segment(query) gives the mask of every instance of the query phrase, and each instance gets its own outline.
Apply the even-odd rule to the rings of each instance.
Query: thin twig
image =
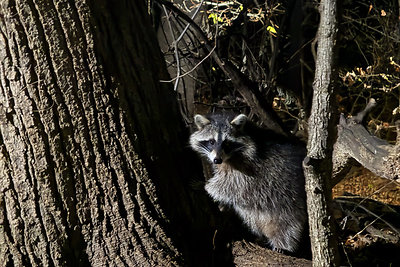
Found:
[[[397,40],[391,36],[390,36],[387,34],[372,27],[367,24],[365,24],[359,21],[348,16],[343,15],[345,16],[342,17],[348,20],[350,20],[357,23],[370,29],[371,30],[372,30],[380,34],[385,36],[390,39],[396,42],[399,40]]]
[[[212,51],[191,70],[181,75],[180,61],[178,48],[178,44],[183,37],[186,33],[191,24],[190,22],[186,25],[184,29],[181,33],[177,39],[175,39],[175,38],[170,20],[170,15],[167,14],[167,10],[164,4],[162,6],[167,17],[167,21],[171,32],[171,36],[173,40],[172,44],[174,47],[174,56],[175,54],[177,72],[175,78],[169,81],[160,81],[163,82],[171,82],[175,81],[174,87],[174,91],[176,91],[178,87],[180,78],[181,78],[190,73],[200,65],[206,58],[210,56],[213,51],[214,51],[215,47],[214,47]],[[205,0],[202,0],[195,11],[191,19],[194,20],[198,13],[204,1]]]
[[[354,202],[340,199],[336,199],[337,202],[342,203],[356,205],[356,207],[358,207],[362,209],[371,215],[375,217],[380,220],[387,225],[395,232],[400,235],[400,233],[398,229],[397,229],[391,224],[385,220],[381,218],[382,217],[378,215],[368,209],[362,205],[358,204]]]
[[[378,216],[380,217],[375,218],[373,221],[368,224],[362,229],[353,236],[351,238],[352,240],[359,235],[364,231],[370,226],[375,223],[379,218],[380,220],[382,216]]]
[[[184,29],[180,35],[177,39],[176,42],[178,43],[182,38],[185,34],[188,29],[191,25],[191,23],[189,22]],[[204,1],[205,0],[202,0],[195,11],[195,12],[191,18],[194,22],[194,20],[198,13]]]
[[[252,90],[249,85],[251,83],[248,78],[243,75],[233,64],[220,58],[214,50],[211,56],[227,77],[229,77],[234,86],[239,92],[248,104],[264,122],[268,122],[270,128],[286,136],[286,132],[284,131],[282,126],[279,122],[279,118],[276,116],[270,116],[276,113],[268,113],[273,112],[269,106],[263,98],[259,96],[259,94],[256,90]],[[184,20],[192,24],[193,28],[198,34],[199,39],[203,42],[204,46],[208,51],[212,51],[213,47],[211,46],[207,37],[201,28],[192,20],[187,15],[177,8],[171,3],[167,1],[163,0],[158,0],[158,2],[166,6],[170,9],[175,12]]]
[[[162,5],[165,13],[167,17],[167,22],[169,26],[171,37],[173,40],[172,45],[173,43],[174,48],[174,52],[177,66],[177,74],[176,76],[177,78],[174,85],[174,91],[176,91],[179,83],[180,69],[180,60],[178,52],[178,45],[175,39],[175,38],[170,20],[170,16],[168,13],[166,8],[164,4]]]
[[[209,57],[211,56],[211,55],[214,51],[216,47],[217,46],[214,46],[209,53],[190,70],[182,74],[177,76],[174,78],[170,80],[160,80],[160,82],[172,82],[185,76],[191,73],[192,72],[199,66]]]
[[[352,265],[350,261],[350,259],[347,252],[345,247],[343,243],[344,242],[341,242],[342,248],[345,255],[348,263],[350,267],[352,267]]]
[[[180,75],[180,70],[176,77],[170,80],[160,80],[160,82],[171,82],[176,81],[181,78],[189,74],[199,67],[208,57],[210,57],[216,48],[216,43],[214,46],[205,57],[201,60],[190,70],[185,73],[181,74]],[[183,37],[188,29],[193,23],[189,22],[188,23],[180,35],[175,41],[174,39],[174,45],[176,51],[179,42]],[[198,6],[195,12],[191,18],[193,22],[200,9],[204,1],[205,0],[202,0]],[[177,82],[175,82],[176,87],[173,87],[175,91],[177,87]],[[166,12],[165,4],[164,6],[163,4],[164,12]],[[177,67],[178,69],[178,65],[177,63]]]

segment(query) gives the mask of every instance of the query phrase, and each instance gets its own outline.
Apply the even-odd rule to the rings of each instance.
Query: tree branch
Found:
[[[266,102],[259,92],[251,88],[257,87],[246,77],[231,63],[220,58],[217,53],[213,51],[213,47],[200,27],[188,16],[168,1],[158,0],[159,3],[165,6],[180,16],[184,20],[191,24],[193,28],[198,34],[198,36],[205,47],[210,53],[212,52],[211,56],[224,73],[231,81],[234,86],[242,96],[255,114],[269,127],[279,133],[286,135],[280,120],[276,115],[272,108]]]
[[[367,130],[361,123],[370,110],[376,106],[376,101],[371,99],[364,110],[360,112],[353,118],[346,119],[342,113],[338,127],[338,137],[334,146],[333,169],[333,173],[332,186],[338,183],[345,175],[355,161],[359,163],[372,172],[381,177],[389,179],[398,179],[400,175],[399,141],[395,145],[391,145],[384,140],[378,138],[370,134]],[[399,140],[399,130],[397,132],[397,140]],[[395,122],[398,130],[399,128],[399,123]]]

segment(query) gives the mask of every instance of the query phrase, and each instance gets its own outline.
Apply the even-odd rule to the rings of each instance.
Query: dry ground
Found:
[[[334,197],[341,196],[348,193],[362,197],[370,198],[387,204],[400,206],[400,183],[393,180],[390,180],[378,177],[366,169],[359,167],[357,168],[353,168],[346,178],[333,188],[333,193]]]
[[[400,220],[400,183],[398,182],[378,177],[364,168],[359,167],[353,169],[343,181],[334,187],[333,192],[335,200],[335,217],[340,229],[338,232],[342,256],[342,264],[348,266],[400,266]]]

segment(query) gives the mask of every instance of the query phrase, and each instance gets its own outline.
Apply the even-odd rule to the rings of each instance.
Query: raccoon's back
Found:
[[[304,175],[302,166],[302,162],[306,154],[306,150],[304,145],[295,143],[284,143],[282,144],[277,144],[269,145],[268,149],[264,150],[260,156],[262,162],[261,166],[263,172],[267,172],[266,175],[269,179],[279,182],[287,181],[292,182],[295,184],[303,182],[304,184]],[[303,190],[304,190],[304,185],[300,184]]]
[[[286,143],[284,144],[276,144],[271,146],[263,157],[262,168],[263,178],[261,182],[265,187],[269,188],[268,192],[271,196],[276,198],[272,201],[294,201],[302,204],[305,203],[305,194],[304,185],[305,183],[302,162],[306,154],[305,146],[301,144]]]

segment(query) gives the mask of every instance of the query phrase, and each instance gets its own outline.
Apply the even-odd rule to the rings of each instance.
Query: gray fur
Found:
[[[214,176],[207,181],[205,188],[208,193],[215,201],[232,207],[255,234],[261,237],[265,236],[274,250],[294,252],[297,248],[304,227],[307,219],[304,186],[304,177],[301,163],[305,155],[305,150],[303,146],[288,140],[271,132],[260,129],[247,120],[246,116],[242,114],[235,117],[224,114],[206,116],[196,115],[197,121],[202,123],[198,130],[191,135],[190,142],[192,149],[209,159],[213,164]]]

